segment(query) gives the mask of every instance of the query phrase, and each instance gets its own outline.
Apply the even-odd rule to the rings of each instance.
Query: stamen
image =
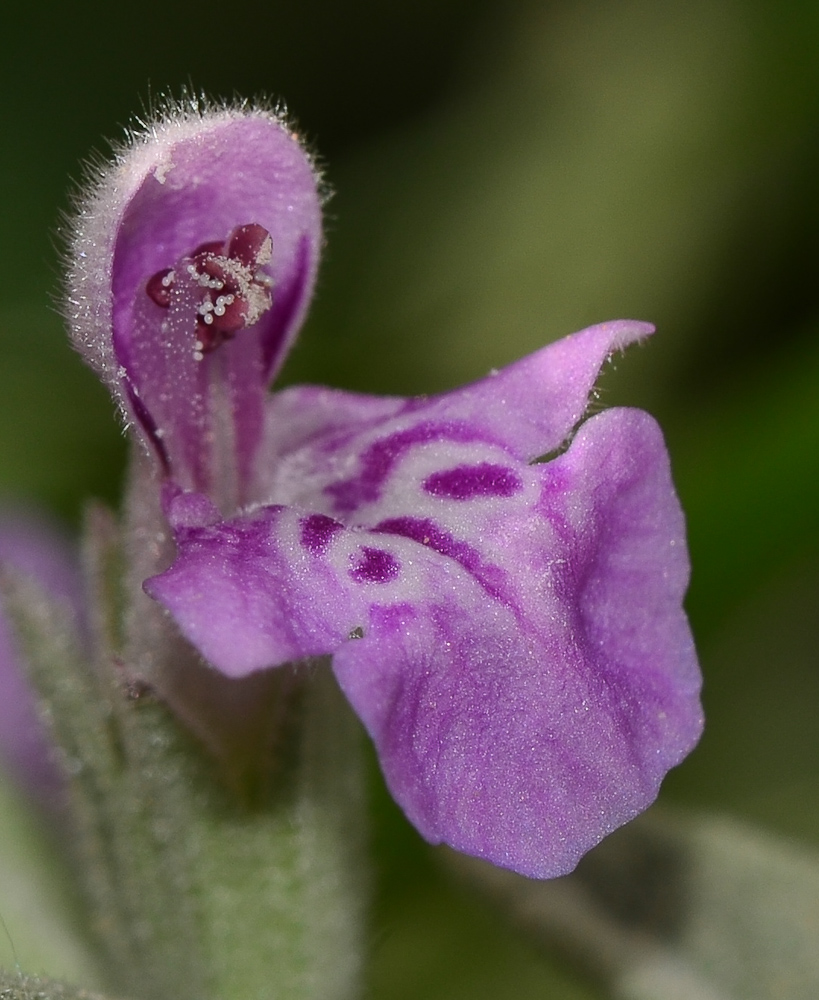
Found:
[[[268,231],[255,222],[234,228],[224,242],[212,241],[200,244],[185,263],[185,272],[202,290],[202,297],[196,312],[196,340],[194,344],[194,355],[198,360],[235,336],[240,330],[254,325],[272,305],[272,277],[259,270],[272,259],[272,239]],[[146,293],[156,305],[164,309],[170,308],[176,277],[174,268],[166,268],[153,275],[146,284]]]
[[[272,239],[268,231],[258,224],[253,223],[235,228],[228,239],[228,256],[239,261],[246,267],[250,269],[255,269],[269,262],[272,256]]]

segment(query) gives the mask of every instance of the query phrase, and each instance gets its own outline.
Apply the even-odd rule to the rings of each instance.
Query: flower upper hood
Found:
[[[76,215],[68,279],[68,309],[75,345],[99,373],[173,479],[188,488],[213,489],[219,463],[225,463],[225,435],[230,435],[232,469],[220,473],[233,476],[239,497],[249,489],[254,456],[261,442],[265,394],[301,324],[313,290],[321,243],[321,208],[314,169],[294,135],[271,113],[225,110],[202,118],[198,113],[169,115],[119,154],[113,169],[98,181]],[[213,277],[195,266],[198,248],[210,247],[210,263],[241,264],[241,247],[230,255],[229,237],[249,223],[270,234],[269,258],[254,270],[275,293],[225,349],[202,359],[195,324],[204,300],[201,279]],[[176,272],[165,309],[147,287],[148,280],[169,270]],[[222,390],[226,398],[213,399]]]
[[[213,667],[231,678],[317,656],[331,655],[336,677],[373,739],[391,792],[423,835],[529,875],[545,877],[567,873],[587,849],[653,801],[663,775],[693,747],[701,731],[700,676],[682,601],[689,577],[684,525],[659,427],[643,411],[612,408],[581,422],[598,372],[611,353],[651,333],[650,325],[629,321],[602,324],[566,338],[472,385],[431,398],[374,397],[315,387],[293,387],[268,397],[267,388],[298,328],[312,292],[321,240],[320,203],[315,171],[293,134],[277,116],[260,110],[172,113],[124,149],[77,212],[69,283],[69,311],[75,343],[106,381],[163,474],[162,503],[177,546],[173,564],[143,584]]]

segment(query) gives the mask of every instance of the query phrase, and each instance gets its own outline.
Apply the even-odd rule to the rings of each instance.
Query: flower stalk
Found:
[[[365,860],[365,810],[359,764],[360,730],[322,663],[289,680],[287,721],[256,734],[256,754],[222,745],[220,760],[193,735],[146,684],[130,682],[122,655],[130,609],[122,585],[121,529],[106,511],[93,510],[86,530],[86,567],[97,611],[90,659],[65,612],[26,578],[8,578],[5,605],[13,620],[63,756],[76,862],[111,991],[125,996],[155,1000],[350,998],[358,995],[368,878]],[[281,682],[268,690],[253,681],[224,681],[220,695],[239,704],[258,699],[267,709],[282,697]],[[189,679],[208,668],[190,662]]]

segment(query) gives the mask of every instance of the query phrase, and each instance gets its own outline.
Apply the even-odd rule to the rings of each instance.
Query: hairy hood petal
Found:
[[[136,423],[167,471],[187,487],[218,490],[218,464],[229,451],[236,468],[220,474],[246,485],[262,431],[264,393],[299,328],[312,293],[321,242],[321,215],[316,173],[294,133],[272,112],[239,108],[213,111],[177,106],[120,149],[113,164],[93,176],[90,192],[78,199],[71,237],[67,308],[74,343],[110,387],[129,421]],[[214,454],[214,437],[227,436],[219,454]],[[221,333],[203,343],[208,330]]]

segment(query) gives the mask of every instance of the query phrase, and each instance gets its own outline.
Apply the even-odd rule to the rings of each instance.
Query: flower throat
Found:
[[[235,227],[224,242],[212,241],[200,245],[176,267],[161,269],[146,282],[145,290],[150,299],[162,309],[169,309],[180,269],[184,269],[191,281],[201,287],[202,291],[196,315],[196,340],[194,346],[194,356],[198,361],[235,336],[237,332],[255,324],[272,305],[272,278],[261,270],[272,258],[272,240],[269,232],[256,222]]]

